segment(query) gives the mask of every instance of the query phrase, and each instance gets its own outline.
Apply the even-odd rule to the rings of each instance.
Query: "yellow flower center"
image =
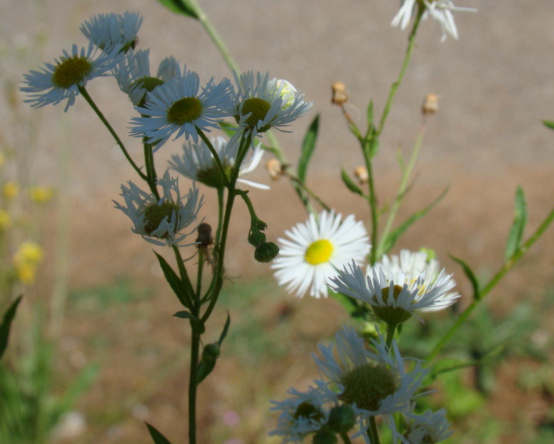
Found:
[[[270,103],[265,100],[258,98],[248,98],[244,103],[242,109],[242,114],[246,115],[250,113],[252,114],[247,118],[245,123],[250,127],[254,127],[260,120],[264,120],[271,106]]]
[[[334,248],[331,242],[325,239],[321,239],[312,243],[307,249],[304,257],[307,262],[312,265],[316,265],[328,262],[333,252]]]
[[[185,97],[173,103],[167,112],[167,118],[169,122],[174,123],[178,125],[182,125],[193,121],[201,116],[203,108],[201,101],[195,97]]]
[[[156,203],[151,204],[144,209],[145,223],[144,230],[146,234],[151,235],[153,231],[157,229],[163,220],[167,218],[170,220],[174,212],[178,213],[180,206],[173,202],[167,201],[163,201],[160,206]]]
[[[74,85],[78,84],[92,71],[92,63],[84,56],[78,56],[76,55],[69,58],[64,59],[61,63],[54,68],[54,72],[52,76],[52,83],[61,88],[67,89]]]

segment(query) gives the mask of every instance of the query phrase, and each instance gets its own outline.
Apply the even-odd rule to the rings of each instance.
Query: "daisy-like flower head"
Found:
[[[118,63],[120,57],[114,52],[99,52],[94,45],[89,44],[88,48],[79,48],[73,44],[71,52],[63,51],[63,55],[52,64],[48,63],[39,71],[32,70],[29,74],[24,74],[26,86],[20,88],[23,92],[27,93],[30,98],[24,101],[31,103],[33,107],[40,107],[51,104],[56,104],[67,99],[65,111],[75,102],[75,98],[79,93],[79,87],[85,87],[86,83],[96,77],[109,75],[109,71]]]
[[[410,406],[410,401],[415,395],[428,371],[423,368],[421,362],[416,360],[410,371],[406,371],[405,361],[400,354],[396,343],[393,339],[391,350],[386,344],[383,336],[378,333],[378,338],[372,341],[374,352],[364,349],[363,340],[351,327],[344,327],[336,336],[335,344],[326,345],[320,344],[318,347],[322,357],[313,356],[320,371],[333,383],[339,388],[339,400],[353,407],[356,414],[366,418],[379,415],[389,416],[397,412],[403,412],[408,410]]]
[[[231,113],[235,118],[240,128],[250,132],[255,136],[272,128],[281,129],[308,112],[313,103],[304,102],[304,95],[299,93],[288,81],[276,79],[269,79],[269,74],[255,73],[250,71],[238,76],[235,72],[235,79],[238,90],[236,101]]]
[[[127,12],[123,14],[100,14],[84,22],[80,27],[81,32],[88,38],[90,42],[102,50],[110,52],[115,49],[125,52],[130,49],[134,49],[137,41],[137,34],[143,20],[138,12]]]
[[[317,219],[312,213],[307,222],[298,224],[289,231],[285,232],[289,239],[278,238],[280,250],[279,255],[271,267],[276,270],[275,275],[280,285],[286,285],[288,292],[295,292],[297,296],[302,296],[309,290],[310,295],[316,297],[327,296],[327,285],[331,283],[330,279],[338,274],[338,270],[351,261],[355,263],[362,263],[370,250],[369,238],[363,224],[350,215],[343,221],[341,215],[332,212],[322,211]]]
[[[163,177],[158,180],[158,184],[163,190],[162,196],[158,200],[153,194],[145,192],[129,180],[129,186],[121,186],[121,195],[125,201],[123,205],[114,201],[116,207],[124,212],[133,222],[132,232],[140,235],[149,242],[159,246],[169,245],[186,246],[180,244],[194,229],[187,233],[181,231],[192,224],[197,218],[198,213],[203,204],[203,196],[199,196],[199,192],[194,183],[186,196],[181,196],[178,184],[178,179],[169,177],[169,171],[166,171]]]
[[[405,30],[412,18],[421,11],[423,20],[430,17],[439,23],[442,31],[442,42],[446,39],[447,34],[450,34],[454,39],[458,39],[458,34],[453,15],[454,11],[476,12],[477,10],[473,8],[461,7],[456,7],[452,0],[401,0],[401,8],[390,24],[395,27],[399,26]]]
[[[165,58],[160,64],[157,73],[155,77],[151,76],[149,57],[149,50],[128,51],[120,62],[114,69],[114,75],[121,90],[127,94],[134,106],[144,106],[147,92],[151,92],[157,87],[174,77],[181,76],[181,70],[177,61],[172,57]]]
[[[152,91],[147,93],[147,98],[144,106],[134,108],[143,116],[132,118],[133,127],[130,134],[139,137],[146,137],[150,139],[152,145],[156,145],[156,150],[160,147],[176,132],[175,139],[183,135],[188,140],[189,136],[198,143],[198,130],[207,131],[212,127],[217,127],[219,122],[229,115],[228,111],[233,100],[234,93],[229,79],[225,79],[216,85],[213,78],[201,90],[198,74],[194,72],[188,71],[185,66],[182,75],[172,78]]]
[[[327,424],[329,417],[330,409],[334,406],[338,405],[338,398],[337,394],[329,389],[327,384],[322,381],[315,380],[315,386],[310,386],[307,392],[300,392],[293,388],[289,389],[290,397],[283,401],[271,401],[274,405],[270,410],[280,412],[277,428],[269,433],[270,436],[279,436],[283,438],[282,443],[301,443],[307,435],[320,431]]]
[[[421,312],[436,311],[446,308],[456,302],[460,295],[451,291],[455,285],[454,279],[443,270],[439,272],[432,266],[428,269],[421,271],[416,270],[418,261],[421,257],[415,254],[415,261],[408,261],[402,262],[397,258],[390,259],[384,256],[383,261],[368,269],[366,274],[356,264],[351,263],[342,270],[337,277],[333,278],[331,289],[371,305],[375,314],[382,320],[390,324],[401,324],[410,318],[416,310]],[[404,258],[410,258],[405,253]]]
[[[403,444],[436,444],[449,438],[453,432],[450,428],[451,424],[446,418],[446,410],[442,409],[435,412],[429,410],[421,415],[417,415],[411,412],[406,413],[408,420],[406,428],[408,430],[402,435],[396,432],[396,438],[400,440]]]
[[[190,141],[183,144],[183,153],[181,156],[177,155],[173,155],[169,163],[170,168],[187,177],[211,187],[219,188],[223,187],[225,183],[215,162],[211,152],[203,141],[196,143]],[[230,177],[233,168],[235,164],[238,148],[238,144],[229,142],[224,137],[217,137],[210,140],[213,147],[218,155],[227,176]],[[239,173],[239,177],[247,174],[255,169],[259,163],[263,155],[263,151],[259,144],[250,155],[247,161],[242,164]],[[269,189],[268,186],[255,183],[247,180],[239,179],[239,181],[257,188],[265,189]]]

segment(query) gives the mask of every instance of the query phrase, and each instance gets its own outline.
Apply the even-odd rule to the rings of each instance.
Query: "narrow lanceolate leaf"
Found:
[[[341,177],[344,183],[349,190],[356,194],[361,195],[359,196],[364,196],[363,192],[358,186],[351,178],[347,172],[343,169],[341,169]]]
[[[7,348],[9,335],[12,322],[15,316],[17,308],[23,296],[19,296],[10,306],[6,311],[3,316],[2,322],[0,325],[0,359]]]
[[[228,312],[227,318],[223,329],[223,330],[217,343],[221,348],[221,346],[224,340],[227,335],[230,325],[230,316]]]
[[[373,112],[374,107],[373,105],[373,101],[371,100],[368,105],[367,112],[367,121],[368,129],[372,128],[373,124],[374,113]]]
[[[303,141],[301,153],[298,166],[298,177],[301,182],[305,183],[307,172],[308,166],[312,155],[315,149],[318,134],[319,124],[319,113],[314,119],[310,125],[306,134]]]
[[[189,1],[185,0],[159,0],[157,1],[171,11],[177,14],[181,14],[195,19],[199,19],[198,15],[195,8],[191,5]]]
[[[436,200],[426,207],[414,213],[399,226],[395,230],[391,231],[383,243],[382,251],[380,251],[381,254],[385,254],[393,248],[397,241],[404,232],[412,225],[418,220],[425,216],[432,208],[442,200],[447,193],[449,188],[447,187]]]
[[[145,423],[152,438],[155,444],[171,444],[169,440],[162,435],[156,428],[151,425],[147,423]]]
[[[515,198],[515,212],[514,219],[508,238],[505,254],[506,259],[509,260],[519,249],[521,245],[521,241],[527,221],[527,207],[524,193],[522,188],[518,187]]]
[[[461,259],[451,255],[450,256],[452,259],[462,266],[462,268],[467,278],[469,279],[472,286],[474,300],[479,300],[481,297],[480,292],[480,288],[479,283],[473,271],[468,264]]]
[[[186,307],[191,308],[187,297],[186,288],[184,284],[179,277],[167,262],[164,258],[157,253],[155,253],[163,272],[166,279],[169,284],[181,303]]]
[[[554,121],[551,121],[543,120],[543,123],[547,128],[554,129]]]

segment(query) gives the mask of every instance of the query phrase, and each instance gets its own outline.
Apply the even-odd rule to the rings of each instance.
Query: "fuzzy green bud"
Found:
[[[340,405],[332,408],[330,412],[328,421],[328,425],[331,429],[337,433],[345,433],[352,429],[356,423],[356,416],[351,406],[349,405]]]
[[[253,229],[251,229],[248,236],[248,241],[252,246],[257,247],[261,245],[266,242],[266,236],[263,232]]]
[[[271,242],[266,242],[256,247],[254,258],[259,262],[266,263],[272,261],[276,257],[279,252],[279,247],[275,243]]]
[[[338,442],[334,432],[331,431],[326,429],[322,429],[314,435],[313,441],[313,444],[337,444]]]

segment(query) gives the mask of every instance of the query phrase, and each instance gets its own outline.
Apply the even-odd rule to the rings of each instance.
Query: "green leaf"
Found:
[[[301,183],[305,183],[307,172],[309,162],[314,151],[317,139],[319,126],[319,113],[314,119],[310,125],[306,134],[303,141],[301,155],[299,160],[298,169],[298,177]]]
[[[367,115],[367,122],[368,128],[371,128],[373,125],[373,121],[374,115],[373,111],[374,109],[373,102],[371,99],[368,105],[367,112],[366,117]]]
[[[199,18],[195,8],[191,5],[189,1],[185,0],[159,0],[157,1],[171,11],[177,14],[181,14],[198,20]]]
[[[449,190],[448,186],[438,197],[438,198],[426,207],[414,213],[399,226],[394,230],[384,239],[381,254],[385,254],[392,249],[401,235],[412,225],[418,220],[425,216],[432,208],[442,200]]]
[[[162,256],[155,252],[157,258],[167,281],[180,301],[185,307],[189,307],[190,305],[188,302],[188,297],[185,286],[179,277],[167,262]]]
[[[228,312],[227,318],[223,329],[223,330],[217,343],[221,347],[222,344],[224,340],[227,335],[230,325],[230,316]]]
[[[461,259],[451,255],[448,255],[461,266],[466,276],[469,279],[472,286],[474,295],[473,294],[474,300],[479,300],[481,297],[480,292],[480,288],[479,283],[474,273],[468,264]]]
[[[145,422],[145,423],[152,438],[155,444],[171,444],[169,440],[162,435],[158,430],[151,425]]]
[[[550,121],[544,120],[542,121],[543,123],[547,128],[554,129],[554,121]]]
[[[177,312],[172,316],[185,319],[189,319],[198,320],[198,318],[187,311],[181,311]]]
[[[17,308],[20,302],[21,302],[22,296],[19,296],[4,313],[2,322],[0,325],[0,359],[7,348],[9,335],[12,322],[15,316]]]
[[[516,192],[515,201],[515,211],[514,220],[509,234],[505,252],[505,258],[508,260],[518,251],[521,245],[521,241],[527,221],[527,209],[525,196],[522,188],[518,187]]]
[[[341,167],[341,177],[344,183],[348,189],[354,193],[365,197],[364,193],[350,177],[348,173],[343,169]]]
[[[214,370],[217,360],[220,355],[220,347],[216,342],[211,344],[207,344],[203,349],[201,362],[199,363],[197,377],[197,383],[199,384]]]

